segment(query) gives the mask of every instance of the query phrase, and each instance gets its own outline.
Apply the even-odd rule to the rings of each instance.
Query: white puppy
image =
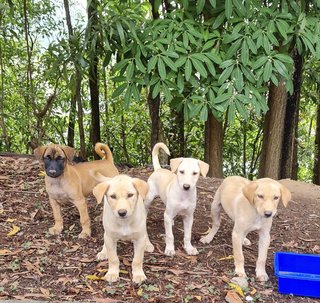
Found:
[[[197,195],[196,185],[200,174],[205,177],[209,169],[209,165],[202,161],[191,158],[176,158],[170,160],[171,171],[161,168],[158,157],[158,153],[160,148],[164,150],[169,155],[171,155],[166,145],[162,143],[157,143],[154,147],[152,153],[152,158],[154,171],[148,179],[149,191],[145,203],[147,210],[155,196],[160,196],[161,200],[166,204],[164,219],[166,238],[166,243],[165,254],[171,256],[175,254],[173,233],[171,228],[174,224],[174,218],[178,215],[183,216],[184,232],[184,248],[188,255],[198,255],[197,249],[191,245],[191,234],[193,222],[193,216],[196,205]],[[149,245],[151,245],[149,239],[148,240]]]
[[[139,283],[146,279],[143,269],[143,261],[145,249],[149,251],[153,250],[153,247],[146,247],[147,234],[146,225],[146,212],[143,200],[146,196],[148,190],[148,186],[146,182],[137,178],[132,178],[125,175],[120,175],[99,184],[92,190],[99,204],[104,199],[103,217],[104,235],[104,243],[102,251],[97,256],[98,260],[109,259],[109,268],[105,277],[108,282],[116,282],[119,276],[119,259],[117,255],[117,242],[119,239],[132,241],[134,245],[134,256],[132,266],[133,282]]]
[[[222,207],[228,215],[234,222],[234,227],[232,233],[232,239],[235,268],[235,273],[241,277],[246,277],[244,266],[244,259],[242,245],[251,245],[250,241],[246,237],[250,231],[258,230],[259,240],[258,257],[256,265],[256,276],[258,281],[268,281],[268,276],[265,267],[270,240],[270,231],[272,224],[272,219],[276,213],[279,200],[286,206],[291,198],[291,194],[288,189],[273,179],[265,178],[251,181],[239,176],[232,176],[225,179],[220,186],[217,191],[211,206],[212,228],[207,236],[203,237],[200,241],[203,243],[207,243],[211,242],[219,228],[221,220],[220,212],[221,214]]]

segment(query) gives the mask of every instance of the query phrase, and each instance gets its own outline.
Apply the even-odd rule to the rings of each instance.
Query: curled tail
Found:
[[[109,147],[105,144],[99,143],[99,142],[95,144],[95,151],[99,156],[99,157],[103,159],[103,158],[109,161],[113,162],[113,156],[111,151]]]
[[[155,171],[161,168],[161,167],[158,156],[159,150],[160,149],[164,150],[165,153],[169,156],[170,156],[170,152],[168,148],[165,144],[160,142],[160,143],[155,144],[155,145],[152,151],[152,161],[154,169],[154,171]]]

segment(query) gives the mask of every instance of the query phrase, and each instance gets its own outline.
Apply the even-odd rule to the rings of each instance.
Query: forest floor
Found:
[[[193,226],[192,241],[200,253],[196,256],[187,256],[183,249],[183,229],[181,220],[177,218],[174,228],[176,253],[174,257],[164,256],[164,230],[163,217],[164,207],[159,198],[152,204],[147,221],[149,236],[156,249],[153,253],[145,253],[144,266],[147,280],[139,286],[131,282],[131,264],[133,252],[132,242],[118,242],[118,254],[120,258],[120,279],[117,283],[109,284],[103,278],[108,266],[108,261],[98,262],[96,256],[103,244],[103,229],[101,221],[102,206],[96,204],[94,197],[90,195],[88,204],[92,225],[92,237],[88,239],[78,239],[80,224],[77,210],[71,206],[66,206],[63,210],[65,231],[59,236],[50,236],[47,229],[53,225],[52,213],[45,189],[44,179],[39,162],[32,158],[18,157],[0,157],[0,300],[9,299],[31,299],[51,301],[138,302],[225,302],[226,295],[232,288],[229,283],[234,271],[231,241],[232,221],[223,214],[221,227],[211,244],[205,245],[198,242],[210,226],[210,206],[215,192],[222,180],[211,178],[200,178],[198,185],[198,202]],[[275,251],[284,251],[320,254],[320,187],[306,183],[288,180],[282,180],[283,184],[287,186],[294,196],[286,209],[281,205],[275,218],[271,233],[272,239],[268,254],[267,271],[271,279],[266,283],[258,283],[255,279],[254,273],[257,250],[257,234],[251,233],[248,237],[254,244],[250,247],[244,248],[245,262],[249,285],[240,300],[231,302],[305,302],[320,302],[315,299],[282,295],[277,291],[277,280],[273,272],[273,256]],[[121,172],[147,180],[151,172],[150,168],[121,169]]]

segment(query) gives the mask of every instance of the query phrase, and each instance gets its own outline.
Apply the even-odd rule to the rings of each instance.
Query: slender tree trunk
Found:
[[[218,121],[213,115],[211,111],[209,113],[208,119],[205,124],[205,160],[210,166],[208,174],[209,177],[223,178],[223,123]]]
[[[98,18],[97,10],[98,6],[97,0],[90,0],[88,7],[88,23],[89,45],[89,73],[88,71],[89,79],[90,96],[91,114],[91,141],[94,146],[96,143],[101,141],[100,126],[100,121],[99,98],[99,87],[98,64],[99,60],[98,55],[98,41],[95,42],[95,45],[91,45],[93,44],[95,39],[93,39],[94,36],[98,37],[99,33],[97,32]],[[98,155],[94,154],[95,159],[99,159]]]
[[[184,124],[184,119],[183,112],[177,112],[176,110],[172,109],[171,110],[170,132],[169,130],[170,137],[169,144],[169,148],[171,155],[172,158],[183,157],[185,156],[185,145]]]
[[[281,156],[283,140],[284,124],[286,104],[286,98],[287,96],[285,86],[283,81],[280,82],[278,87],[271,83],[269,89],[269,93],[268,102],[269,110],[265,116],[262,149],[260,160],[259,174],[259,178],[263,177],[267,177],[275,179],[279,179],[280,175]]]
[[[315,145],[315,158],[313,170],[313,183],[319,185],[320,185],[320,103],[318,103],[317,108],[317,119],[316,126]]]
[[[147,99],[149,108],[150,117],[151,119],[151,139],[150,144],[151,142],[151,149],[158,142],[160,141],[160,119],[159,115],[160,107],[160,95],[159,95],[154,99],[152,98],[152,94],[150,90],[149,91]]]
[[[74,134],[75,122],[76,104],[78,108],[77,112],[80,142],[80,156],[84,159],[86,159],[85,138],[83,123],[83,112],[81,96],[81,84],[82,80],[81,71],[78,63],[76,60],[76,56],[75,52],[78,51],[73,47],[72,43],[72,39],[74,35],[71,19],[69,7],[69,0],[64,0],[64,4],[66,16],[67,27],[68,29],[70,50],[73,57],[73,61],[75,72],[75,82],[71,89],[72,95],[71,100],[69,117],[68,134],[68,146],[74,146]]]
[[[5,73],[2,56],[2,46],[0,42],[0,65],[1,81],[0,92],[1,90],[0,99],[0,126],[2,131],[1,140],[2,141],[3,140],[5,148],[5,150],[10,151],[10,140],[7,133],[5,121],[4,110],[4,102],[5,98],[4,91],[4,81]],[[2,144],[0,144],[0,148],[2,148]]]
[[[287,93],[286,111],[285,115],[284,130],[282,150],[280,174],[280,178],[291,178],[295,180],[297,179],[297,141],[296,139],[298,127],[298,119],[299,113],[300,95],[302,80],[303,56],[295,52],[294,57],[295,71],[293,77],[293,81],[294,91],[292,95],[288,94]]]

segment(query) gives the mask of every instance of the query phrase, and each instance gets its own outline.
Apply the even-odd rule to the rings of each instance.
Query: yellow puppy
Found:
[[[272,224],[272,219],[276,213],[279,201],[281,201],[286,207],[291,198],[291,194],[288,189],[276,181],[268,178],[264,178],[253,181],[250,181],[242,177],[234,176],[225,179],[218,189],[211,206],[212,228],[207,236],[203,237],[200,241],[203,243],[207,243],[211,242],[219,228],[221,220],[220,215],[222,207],[228,215],[234,222],[234,226],[232,234],[232,241],[236,275],[243,277],[247,276],[244,269],[244,258],[241,244],[250,245],[250,241],[246,238],[247,234],[251,231],[257,230],[259,234],[259,248],[258,257],[256,265],[256,276],[258,281],[268,281],[268,276],[265,270],[265,266],[270,240],[270,231]]]
[[[146,221],[146,212],[143,200],[146,196],[148,191],[148,186],[146,182],[137,178],[132,178],[126,175],[120,175],[103,182],[99,184],[92,190],[99,204],[104,199],[103,219],[104,233],[104,243],[103,248],[97,256],[98,260],[109,259],[109,268],[105,277],[108,282],[116,282],[119,276],[119,259],[117,255],[117,240],[129,240],[133,242],[134,246],[134,256],[132,264],[132,268],[133,282],[139,283],[146,279],[143,269],[144,250],[153,251],[153,246],[146,247],[147,236]]]

